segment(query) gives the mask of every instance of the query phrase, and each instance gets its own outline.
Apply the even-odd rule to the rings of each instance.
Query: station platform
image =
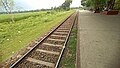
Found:
[[[78,26],[79,37],[80,57],[80,61],[79,59],[80,63],[78,64],[80,64],[80,68],[120,68],[120,15],[111,15],[97,14],[90,12],[86,10],[81,10],[79,11]]]

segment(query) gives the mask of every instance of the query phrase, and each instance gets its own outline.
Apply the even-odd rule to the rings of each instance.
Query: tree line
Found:
[[[0,0],[0,11],[6,12],[7,14],[11,14],[12,12],[13,9],[14,11],[15,4],[14,0]],[[57,7],[51,7],[52,11],[53,9],[56,10],[69,10],[70,8],[70,6],[72,2],[72,0],[65,0],[65,1],[61,6]],[[42,11],[49,10],[51,9],[41,9]],[[29,10],[32,11],[39,11],[37,10]]]
[[[120,0],[82,0],[81,3],[83,6],[92,8],[95,9],[98,5],[100,9],[103,10],[105,6],[106,7],[108,4],[108,2],[112,1],[112,5],[113,7],[111,8],[115,9],[120,10]]]

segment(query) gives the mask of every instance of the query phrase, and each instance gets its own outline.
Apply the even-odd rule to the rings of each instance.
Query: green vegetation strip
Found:
[[[47,14],[47,12],[43,11],[45,12],[42,11],[40,12],[32,12],[22,13],[10,14],[0,14],[0,23],[6,22],[10,23],[12,18],[16,21],[28,18],[29,17],[34,17],[38,16],[42,14]]]
[[[76,52],[77,38],[77,28],[74,27],[72,31],[72,33],[70,37],[69,41],[65,50],[62,58],[60,64],[59,68],[75,68],[76,58]]]
[[[8,58],[14,53],[22,48],[23,48],[34,39],[40,36],[40,35],[45,33],[46,32],[51,28],[57,24],[59,23],[57,22],[59,22],[72,13],[74,11],[64,11],[58,12],[54,11],[51,11],[47,12],[39,12],[35,13],[37,12],[33,13],[30,17],[24,19],[18,20],[13,23],[11,22],[12,23],[8,22],[0,22],[0,61],[2,61]],[[21,13],[23,15],[23,18],[25,14],[25,16],[29,13],[24,14],[26,13],[23,13],[23,14],[21,12],[20,17],[21,17]],[[19,19],[19,14],[15,14],[14,16],[18,16]],[[2,16],[0,16],[0,18],[5,18],[4,17],[4,15]],[[38,15],[36,16],[31,16],[33,15]],[[1,19],[3,20],[5,19]]]

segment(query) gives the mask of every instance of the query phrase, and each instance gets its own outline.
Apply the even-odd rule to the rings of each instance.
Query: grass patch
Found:
[[[60,64],[59,68],[75,68],[76,58],[76,52],[77,38],[77,29],[75,26],[72,30],[72,32],[69,40],[65,50],[62,58]]]
[[[66,17],[72,13],[74,11],[64,11],[58,12],[52,11],[51,13],[43,12],[37,12],[37,15],[39,16],[32,16],[31,14],[31,16],[24,19],[19,20],[15,21],[14,23],[10,23],[6,21],[5,22],[1,22],[0,25],[0,54],[1,58],[0,56],[0,61],[2,61],[8,58],[9,57],[14,53],[22,48],[23,48],[34,39],[38,37],[39,35],[43,34],[59,22]],[[36,15],[36,11],[35,13],[32,13]],[[5,16],[3,15],[4,16],[0,16],[1,17]],[[19,17],[17,18],[19,19]]]
[[[15,21],[16,21],[28,18],[29,17],[35,17],[40,15],[47,14],[47,12],[43,11],[45,12],[42,11],[40,12],[33,12],[21,13],[9,14],[0,14],[0,23],[6,22],[10,22],[11,21],[11,17],[13,17]]]

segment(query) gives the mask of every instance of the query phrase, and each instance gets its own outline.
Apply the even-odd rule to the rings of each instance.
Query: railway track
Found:
[[[10,68],[57,68],[59,64],[61,58],[64,50],[67,43],[72,29],[75,21],[77,17],[77,12],[75,12],[72,14],[67,18],[59,25],[45,37],[39,42],[38,43],[38,44],[33,47],[29,47],[29,49],[28,47],[29,51],[23,55],[23,56],[10,66]]]

